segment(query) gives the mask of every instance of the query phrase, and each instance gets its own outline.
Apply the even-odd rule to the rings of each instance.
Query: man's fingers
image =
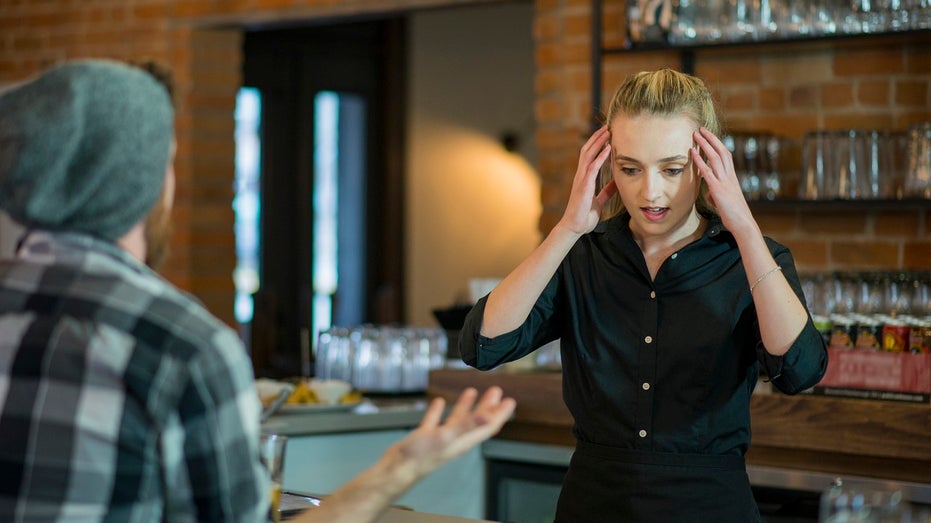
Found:
[[[432,400],[431,401],[419,425],[422,428],[433,428],[439,425],[441,419],[445,408],[445,399],[437,397]]]

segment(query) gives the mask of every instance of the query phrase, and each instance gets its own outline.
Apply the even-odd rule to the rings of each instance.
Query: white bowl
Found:
[[[346,381],[331,379],[310,379],[308,384],[322,404],[333,405],[340,403],[340,399],[352,390],[352,385]]]

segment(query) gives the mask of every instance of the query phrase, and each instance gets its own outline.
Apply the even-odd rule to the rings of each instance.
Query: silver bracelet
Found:
[[[751,294],[752,294],[756,286],[765,279],[774,273],[782,270],[782,267],[777,265],[777,266],[761,275],[761,276],[757,278],[755,282],[750,286],[750,290]]]

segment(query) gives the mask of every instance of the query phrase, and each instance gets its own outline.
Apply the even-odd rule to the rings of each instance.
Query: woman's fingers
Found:
[[[696,162],[702,175],[706,177],[711,176],[718,180],[726,176],[733,177],[736,181],[736,174],[734,170],[732,155],[725,145],[712,133],[706,129],[702,128],[693,133],[693,138],[701,151],[705,154],[705,159],[701,158],[697,151],[693,151],[693,159],[698,158]]]
[[[595,199],[599,207],[603,206],[612,196],[618,192],[618,190],[615,181],[612,179],[601,189]]]

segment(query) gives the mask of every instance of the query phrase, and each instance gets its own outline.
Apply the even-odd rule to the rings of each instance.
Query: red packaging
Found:
[[[909,348],[910,327],[903,323],[886,323],[882,329],[882,349],[891,352],[907,352]]]

